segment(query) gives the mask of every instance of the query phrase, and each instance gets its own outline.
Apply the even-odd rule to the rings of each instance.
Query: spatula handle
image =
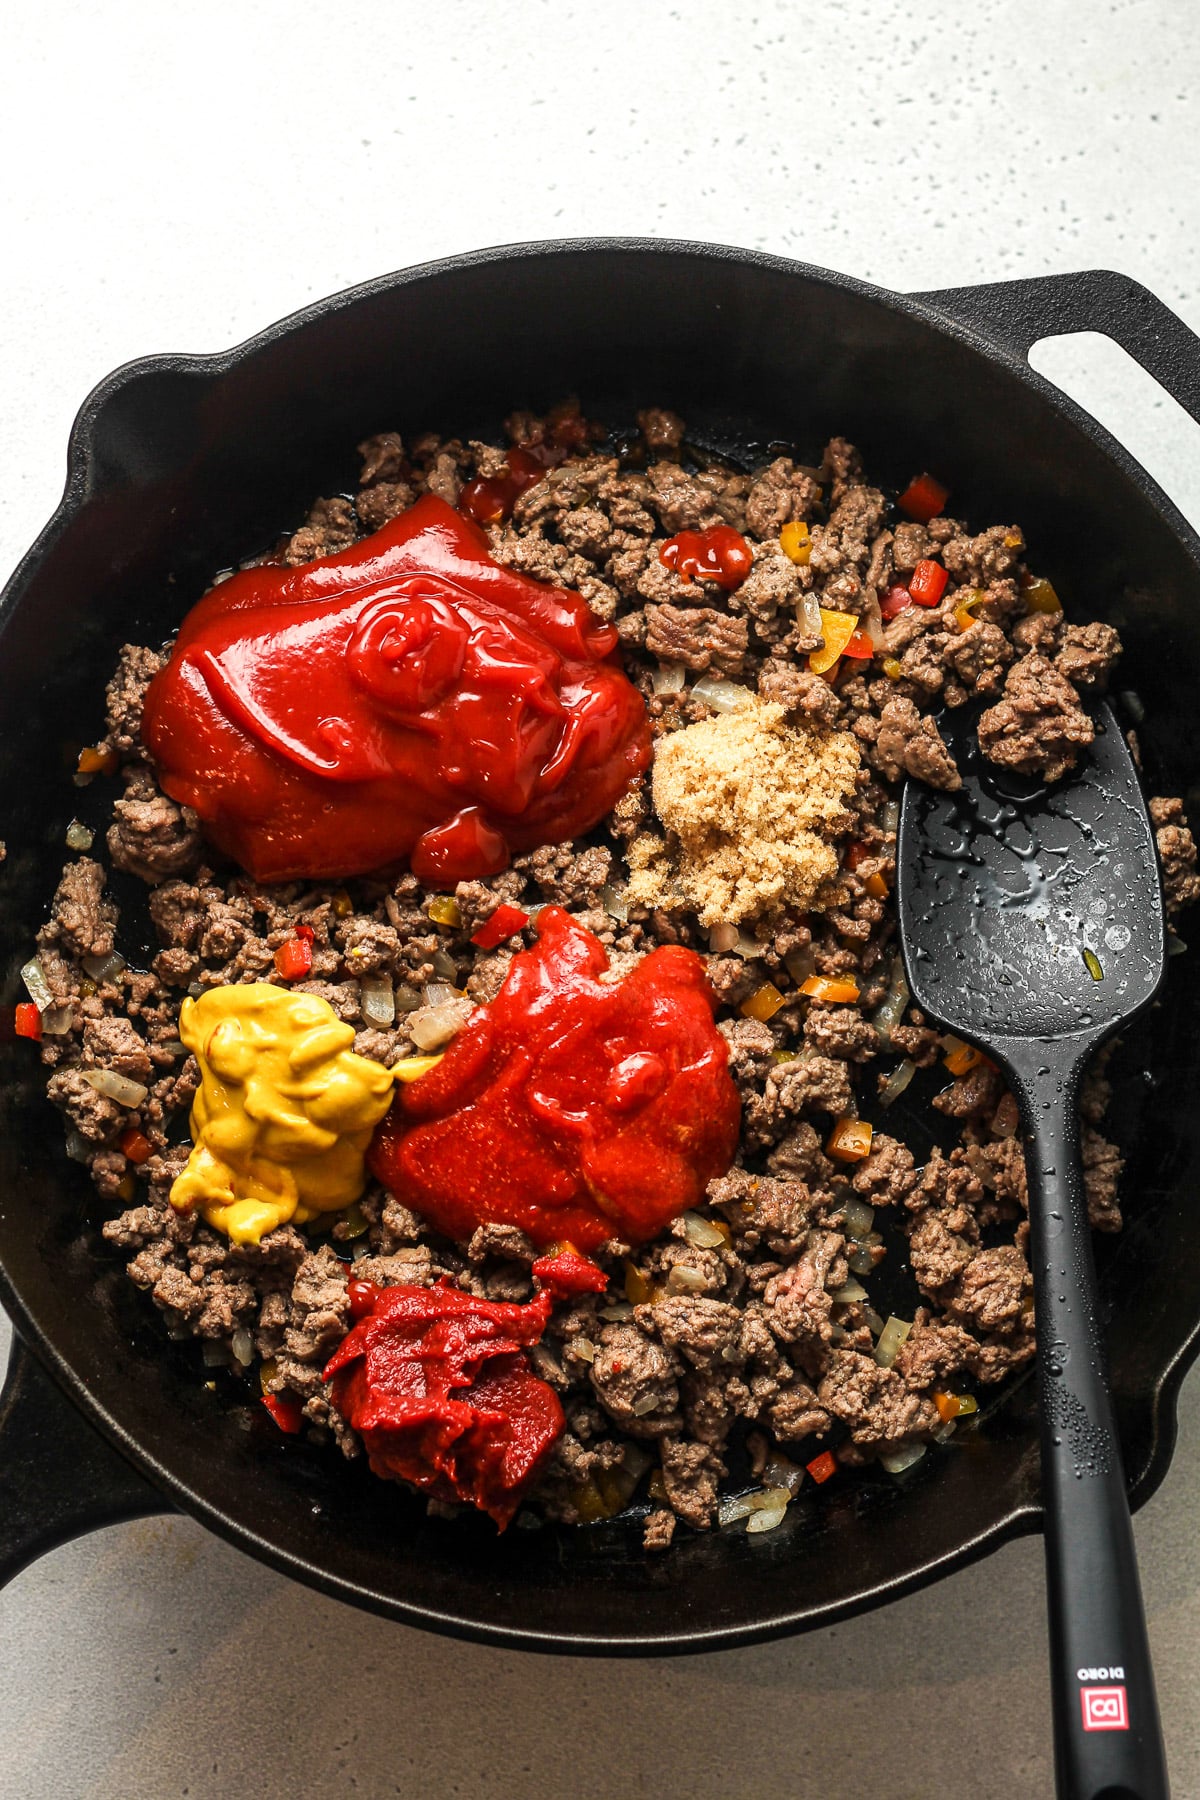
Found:
[[[1013,1070],[1024,1119],[1030,1196],[1031,1244],[1040,1374],[1041,1453],[1057,1791],[1061,1800],[1167,1800],[1169,1788],[1135,1551],[1097,1311],[1095,1277],[1080,1156],[1077,1091],[1081,1060],[1076,1053],[1055,1062],[1055,1046],[1042,1045],[1024,1069]]]

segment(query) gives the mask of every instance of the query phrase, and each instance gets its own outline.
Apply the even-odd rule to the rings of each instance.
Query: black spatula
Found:
[[[978,756],[968,709],[949,716],[942,727],[965,779],[961,792],[940,794],[911,781],[905,786],[899,831],[897,891],[901,947],[913,1001],[941,1025],[980,1046],[1002,1067],[1021,1108],[1029,1182],[1031,1248],[1040,1372],[1041,1450],[1056,1767],[1059,1796],[1082,1800],[1166,1800],[1168,1783],[1129,1514],[1097,1315],[1095,1279],[1080,1161],[1077,1097],[1081,1072],[1098,1045],[1154,997],[1164,969],[1164,922],[1153,836],[1131,757],[1110,708],[1098,708],[1096,741],[1075,772],[1049,788],[997,769]]]

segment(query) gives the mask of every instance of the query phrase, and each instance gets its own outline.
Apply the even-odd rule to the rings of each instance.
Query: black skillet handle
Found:
[[[1010,1061],[1022,1108],[1030,1189],[1031,1259],[1038,1330],[1042,1477],[1057,1794],[1061,1800],[1168,1800],[1169,1786],[1119,1444],[1107,1380],[1079,1146],[1077,1091],[1082,1060],[1064,1044],[1030,1044]]]
[[[8,1582],[34,1559],[65,1541],[108,1524],[169,1510],[162,1496],[95,1429],[68,1400],[18,1337],[14,1335],[7,1376],[0,1398],[0,1586]]]
[[[1113,271],[1097,269],[921,293],[912,296],[941,311],[1024,361],[1031,346],[1043,338],[1097,330],[1117,342],[1200,424],[1200,338],[1150,290],[1131,278]]]

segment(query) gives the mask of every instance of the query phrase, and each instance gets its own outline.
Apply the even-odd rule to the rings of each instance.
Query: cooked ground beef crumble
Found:
[[[597,1257],[613,1277],[608,1293],[560,1306],[532,1362],[562,1398],[568,1427],[530,1504],[553,1520],[592,1519],[649,1490],[645,1546],[665,1549],[677,1526],[711,1527],[735,1442],[758,1475],[781,1453],[802,1463],[827,1447],[847,1466],[943,1432],[935,1391],[1001,1381],[1034,1355],[1024,1167],[1014,1102],[990,1064],[979,1065],[931,1096],[948,1130],[922,1163],[886,1126],[881,1093],[902,1059],[940,1072],[941,1040],[912,1007],[890,1028],[871,1019],[897,988],[893,912],[896,786],[906,775],[949,789],[960,780],[933,713],[977,699],[984,754],[1022,772],[1059,776],[1093,735],[1081,695],[1102,687],[1121,647],[1112,628],[1025,609],[1022,533],[1008,524],[974,534],[953,518],[908,522],[864,476],[855,448],[835,437],[815,469],[781,456],[751,474],[687,451],[682,420],[651,408],[619,455],[587,443],[520,496],[510,521],[489,531],[495,558],[534,577],[573,588],[617,631],[658,736],[713,716],[693,686],[700,675],[745,683],[798,729],[851,732],[863,753],[847,836],[860,847],[831,908],[704,930],[692,912],[622,903],[628,846],[656,826],[647,779],[591,838],[522,854],[498,877],[457,885],[460,924],[435,924],[416,878],[263,888],[211,856],[192,814],[161,793],[138,735],[141,700],[164,655],[129,644],[108,689],[108,738],[123,784],[106,838],[108,863],[146,883],[158,950],[147,970],[114,960],[121,927],[102,863],[85,854],[66,866],[38,952],[56,1007],[71,1009],[71,1029],[42,1039],[51,1095],[111,1212],[102,1230],[179,1337],[197,1337],[238,1370],[262,1361],[269,1391],[299,1398],[311,1433],[358,1455],[358,1439],[333,1406],[320,1371],[349,1328],[348,1277],[427,1285],[443,1276],[489,1300],[528,1300],[535,1249],[518,1229],[488,1225],[459,1245],[440,1238],[377,1184],[333,1228],[277,1228],[257,1246],[238,1247],[166,1198],[188,1155],[186,1120],[200,1073],[177,1036],[181,998],[224,983],[275,979],[274,952],[302,924],[312,929],[311,991],[356,1028],[356,1049],[390,1066],[414,1048],[403,1010],[389,1030],[369,1025],[361,1010],[360,979],[384,973],[415,1006],[423,983],[449,980],[485,1003],[503,982],[515,945],[482,952],[469,939],[499,904],[562,904],[604,943],[618,973],[659,943],[684,943],[705,955],[744,1115],[739,1161],[709,1187],[705,1206],[639,1250],[611,1241]],[[501,467],[502,447],[387,433],[364,442],[360,492],[321,500],[274,556],[292,566],[345,547],[432,491],[455,504],[466,481]],[[749,538],[754,568],[734,593],[667,569],[657,554],[668,535],[726,523]],[[1120,1151],[1102,1135],[1107,1088],[1102,1063],[1089,1075],[1081,1105],[1089,1215],[1097,1230],[1119,1230]],[[829,681],[811,672],[811,595],[882,630],[883,651]],[[876,1362],[872,1274],[906,1257],[919,1301],[910,1333],[890,1368]],[[1170,910],[1200,897],[1195,845],[1178,799],[1151,800]],[[942,602],[879,622],[878,596],[931,555],[951,574]],[[824,1150],[832,1119],[860,1111],[877,1125],[869,1157],[839,1165]],[[813,1005],[797,992],[804,973],[856,977],[859,1005]],[[83,1075],[104,1068],[149,1089],[133,1111],[96,1091]],[[794,520],[809,524],[812,554],[803,567],[781,552],[778,532]],[[766,1023],[738,1008],[767,979],[786,1001]],[[524,413],[508,421],[513,442],[538,443],[546,422]],[[118,1147],[133,1126],[153,1151],[135,1166]],[[983,591],[969,631],[954,620],[965,589]],[[692,681],[666,692],[661,666],[686,670]]]

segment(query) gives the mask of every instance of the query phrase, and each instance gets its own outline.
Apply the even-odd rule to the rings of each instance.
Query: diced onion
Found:
[[[917,1067],[911,1058],[906,1057],[889,1076],[880,1090],[879,1099],[881,1106],[888,1107],[907,1089],[917,1071]]]
[[[243,1368],[248,1367],[253,1358],[253,1340],[250,1331],[244,1327],[239,1327],[233,1332],[230,1347],[234,1358]]]
[[[703,1292],[707,1286],[707,1279],[702,1272],[680,1263],[676,1263],[671,1266],[666,1282],[667,1291],[674,1294]]]
[[[187,1047],[180,1038],[168,1038],[159,1042],[158,1048],[174,1058],[188,1055]]]
[[[1175,957],[1187,953],[1187,943],[1172,931],[1168,929],[1167,936],[1166,953],[1168,957]]]
[[[88,1069],[81,1071],[83,1079],[98,1093],[127,1108],[137,1107],[147,1097],[148,1089],[144,1085],[109,1069]]]
[[[791,950],[784,958],[785,966],[794,983],[800,985],[815,973],[815,956],[811,944]]]
[[[386,1029],[394,1025],[396,1014],[395,995],[391,976],[384,973],[373,973],[361,977],[359,982],[360,998],[360,1010],[365,1021],[374,1028]]]
[[[25,963],[20,972],[21,978],[31,999],[41,1013],[45,1013],[54,1003],[53,995],[44,971],[36,957]]]
[[[682,1223],[689,1242],[700,1248],[715,1248],[726,1243],[726,1235],[714,1224],[691,1210],[682,1214]]]
[[[97,982],[104,982],[112,979],[125,968],[125,960],[119,952],[114,951],[104,956],[86,956],[82,958],[82,966],[90,978]]]
[[[622,1464],[625,1471],[636,1483],[651,1465],[653,1461],[652,1456],[638,1444],[631,1441],[624,1444]]]
[[[800,1465],[793,1463],[777,1453],[767,1463],[762,1472],[762,1479],[769,1490],[773,1489],[786,1491],[790,1496],[794,1496],[803,1482],[805,1471]]]
[[[888,801],[882,809],[880,816],[880,828],[885,835],[894,835],[898,829],[899,819],[899,801]]]
[[[462,997],[409,1014],[409,1025],[413,1041],[420,1050],[428,1052],[439,1049],[454,1037],[474,1010],[474,1002]]]
[[[901,1474],[921,1460],[926,1453],[927,1448],[926,1444],[906,1444],[894,1452],[880,1455],[879,1462],[887,1472],[894,1475]]]
[[[868,588],[868,603],[861,616],[860,623],[870,638],[873,650],[878,654],[883,653],[887,647],[879,601],[874,589]]]
[[[755,1509],[753,1502],[757,1496],[749,1495],[723,1497],[718,1504],[717,1517],[719,1526],[724,1527],[749,1517]]]
[[[578,1359],[590,1364],[594,1361],[596,1353],[596,1346],[591,1340],[581,1335],[569,1340],[567,1347]]]
[[[681,692],[685,684],[685,670],[683,665],[659,665],[652,671],[651,680],[653,695],[660,696]]]
[[[632,1403],[630,1410],[636,1417],[644,1417],[654,1410],[660,1401],[657,1393],[652,1391],[640,1397]]]
[[[605,885],[601,890],[601,898],[604,908],[608,915],[621,922],[627,921],[629,914],[629,903],[626,893],[611,885]]]
[[[855,1275],[870,1275],[876,1266],[875,1259],[869,1247],[865,1244],[857,1247],[848,1257],[848,1266]]]
[[[399,983],[394,990],[394,1001],[395,1009],[398,1014],[408,1014],[417,1010],[424,1004],[421,993],[412,985],[405,983]]]
[[[958,1422],[956,1418],[951,1418],[940,1425],[934,1432],[934,1441],[941,1443],[947,1441],[955,1432]]]
[[[888,1318],[875,1349],[874,1356],[878,1365],[885,1368],[891,1368],[901,1348],[912,1330],[912,1324],[893,1315]]]
[[[1140,696],[1134,690],[1125,690],[1120,693],[1119,697],[1125,709],[1136,724],[1141,724],[1145,717],[1145,706]]]
[[[804,635],[818,637],[822,635],[822,623],[818,595],[809,589],[801,595],[796,605],[796,620]]]
[[[71,1005],[53,1005],[42,1014],[42,1029],[45,1034],[53,1036],[66,1035],[71,1030],[74,1020],[74,1012]]]
[[[633,1306],[627,1301],[618,1301],[600,1309],[599,1316],[606,1322],[616,1323],[625,1322],[633,1317]]]
[[[786,1511],[786,1499],[782,1505],[778,1504],[772,1507],[763,1507],[751,1514],[747,1521],[746,1529],[748,1534],[759,1534],[776,1528],[783,1521]]]
[[[424,989],[424,1003],[426,1007],[437,1007],[461,997],[460,991],[454,985],[444,982],[429,982]]]
[[[709,950],[715,954],[725,954],[733,950],[737,943],[740,935],[739,926],[729,922],[721,922],[712,927],[709,932]]]
[[[890,1045],[892,1033],[901,1020],[910,1000],[910,995],[901,960],[898,955],[894,962],[890,985],[884,1000],[871,1018],[871,1022],[885,1047]]]
[[[66,831],[65,840],[67,847],[73,851],[82,852],[90,849],[94,840],[94,832],[77,820],[72,820]]]
[[[725,679],[703,676],[693,687],[691,691],[693,697],[703,702],[719,713],[733,712],[753,702],[754,697],[748,688]]]
[[[208,1340],[202,1344],[202,1361],[205,1367],[220,1367],[227,1366],[229,1361],[228,1347],[223,1343]]]
[[[864,1239],[871,1230],[874,1220],[874,1208],[855,1197],[844,1202],[842,1209],[846,1234],[853,1239]]]
[[[444,981],[453,985],[457,982],[458,970],[453,959],[446,950],[438,950],[432,958],[432,965],[436,974]]]
[[[856,1280],[851,1278],[838,1289],[832,1292],[830,1297],[833,1302],[840,1304],[846,1304],[867,1299],[867,1290]]]
[[[65,1135],[65,1152],[69,1159],[81,1163],[86,1163],[91,1153],[91,1147],[74,1126],[68,1126]]]
[[[868,1303],[862,1307],[862,1313],[865,1321],[874,1336],[880,1336],[884,1328],[885,1321]]]

